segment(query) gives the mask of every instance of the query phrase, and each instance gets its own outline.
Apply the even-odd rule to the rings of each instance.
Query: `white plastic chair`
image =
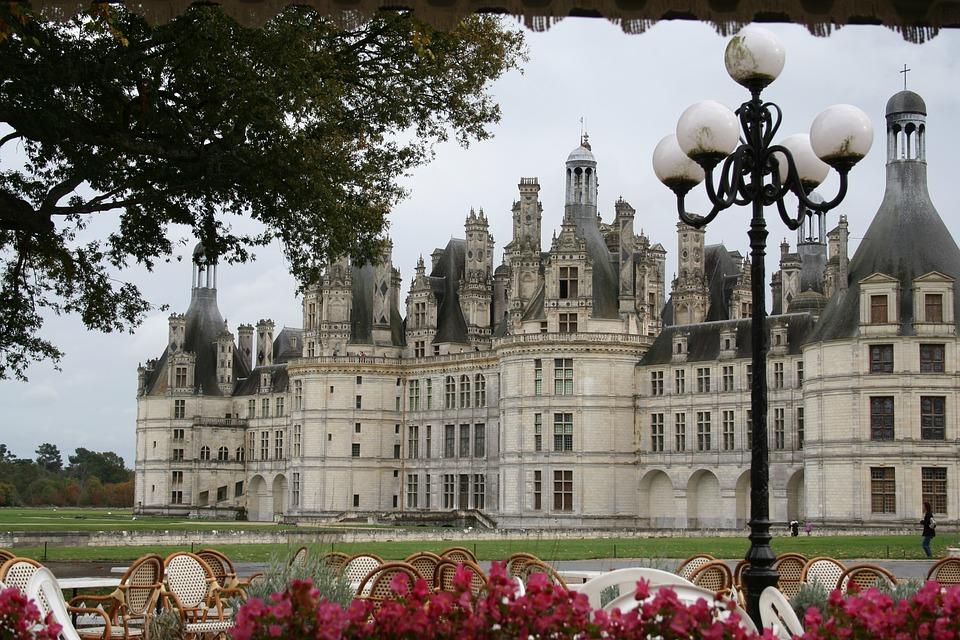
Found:
[[[51,614],[53,621],[61,626],[60,636],[61,640],[82,640],[82,638],[91,636],[81,636],[73,624],[71,613],[82,613],[102,616],[104,620],[104,626],[98,629],[97,638],[102,633],[106,637],[111,637],[111,627],[108,616],[100,609],[74,608],[69,608],[63,596],[61,588],[53,574],[45,567],[37,567],[26,586],[25,593],[27,597],[37,603],[42,617]]]
[[[650,598],[654,597],[656,591],[662,588],[672,589],[677,595],[678,599],[686,604],[693,604],[702,599],[708,602],[722,605],[723,601],[716,599],[716,593],[693,585],[685,584],[663,584],[651,586]],[[607,612],[617,609],[625,613],[639,607],[642,602],[635,599],[635,594],[632,592],[623,594],[603,607]],[[757,628],[745,610],[734,601],[734,609],[740,617],[740,626],[752,633],[757,634]],[[721,619],[729,614],[725,608],[720,613]]]
[[[786,597],[774,587],[768,587],[761,593],[759,604],[761,619],[764,628],[770,628],[779,640],[789,640],[794,636],[803,636],[804,630],[801,623]]]
[[[668,584],[694,585],[684,578],[670,572],[651,568],[633,567],[609,571],[591,579],[579,586],[578,591],[587,595],[592,608],[597,609],[602,606],[601,595],[603,591],[614,586],[622,587],[627,584],[630,596],[636,592],[636,582],[642,579],[646,580],[650,583],[651,587]]]

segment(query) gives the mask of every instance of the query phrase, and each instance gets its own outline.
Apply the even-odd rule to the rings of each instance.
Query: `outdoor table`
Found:
[[[60,588],[63,590],[71,589],[72,593],[71,600],[77,596],[79,589],[117,588],[120,584],[122,579],[113,577],[81,577],[77,578],[67,578],[58,580]],[[71,621],[76,625],[78,617],[74,614]]]
[[[605,573],[605,571],[595,570],[558,570],[557,572],[567,583],[569,587],[571,584],[584,583]]]

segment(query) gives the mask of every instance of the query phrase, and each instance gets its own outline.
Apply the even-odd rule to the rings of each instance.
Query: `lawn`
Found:
[[[453,545],[461,545],[473,550],[480,560],[504,559],[515,551],[530,552],[548,561],[611,558],[684,558],[699,552],[708,552],[718,557],[730,559],[744,556],[749,544],[745,538],[712,537],[704,538],[641,538],[556,540],[552,539],[443,542],[380,542],[315,545],[322,550],[336,549],[347,553],[372,552],[388,560],[401,559],[416,551],[428,550],[436,552]],[[775,538],[772,545],[777,553],[796,551],[810,557],[826,555],[841,559],[919,559],[923,557],[918,536],[812,536],[795,538]],[[185,548],[176,546],[144,547],[123,546],[109,547],[50,547],[46,551],[47,561],[85,560],[129,561],[147,552],[164,554]],[[246,544],[242,545],[215,545],[234,559],[240,561],[266,562],[274,555],[289,555],[293,550],[269,544]],[[43,559],[44,548],[16,548],[17,554]],[[943,555],[945,542],[939,537],[934,544],[936,554]]]

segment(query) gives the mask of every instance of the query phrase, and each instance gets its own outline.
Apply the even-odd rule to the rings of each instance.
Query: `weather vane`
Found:
[[[906,64],[904,64],[903,70],[899,71],[899,73],[903,74],[904,88],[904,90],[906,90],[907,84],[907,72],[913,70],[908,68]]]

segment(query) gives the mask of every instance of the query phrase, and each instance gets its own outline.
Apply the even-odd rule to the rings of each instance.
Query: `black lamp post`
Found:
[[[729,41],[724,58],[729,75],[751,92],[751,98],[733,112],[719,102],[707,101],[694,104],[684,112],[677,125],[677,135],[664,138],[654,152],[653,163],[658,178],[676,193],[680,220],[694,227],[704,227],[720,213],[734,205],[752,206],[752,217],[749,231],[753,306],[751,330],[752,362],[751,400],[753,429],[751,468],[750,548],[745,559],[750,563],[744,574],[748,613],[760,629],[759,596],[764,589],[777,583],[775,556],[770,545],[768,440],[767,435],[767,349],[765,259],[767,233],[764,209],[775,204],[781,220],[791,229],[797,229],[809,213],[823,213],[839,205],[846,194],[848,171],[868,152],[873,140],[872,124],[864,113],[851,105],[836,105],[825,110],[814,120],[810,133],[791,136],[774,145],[773,141],[782,119],[778,105],[761,101],[760,92],[778,76],[784,64],[784,49],[774,34],[760,27],[747,26]],[[706,216],[688,213],[684,206],[685,195],[704,179],[712,208]],[[826,203],[808,196],[825,179],[831,166],[839,173],[840,187],[836,197]],[[791,192],[799,202],[795,218],[789,214],[783,198]],[[714,170],[720,165],[719,181],[714,181]]]

